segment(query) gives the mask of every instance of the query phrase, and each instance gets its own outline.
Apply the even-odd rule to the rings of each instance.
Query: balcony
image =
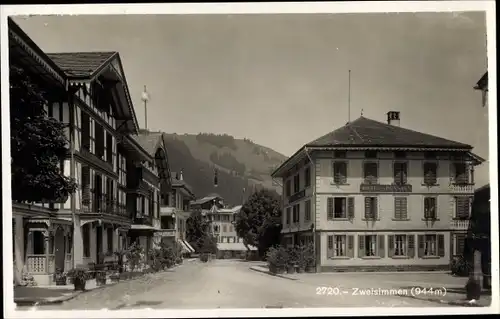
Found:
[[[175,237],[177,232],[176,229],[162,229],[157,233],[162,237]]]
[[[474,192],[474,184],[467,183],[455,184],[455,183],[449,185],[449,190],[454,193],[464,193],[473,194]]]
[[[106,194],[96,194],[91,191],[91,195],[89,199],[83,200],[82,211],[88,213],[101,213],[113,215],[118,216],[129,217],[125,205],[119,205],[117,201],[110,197]]]
[[[457,230],[468,230],[469,226],[469,220],[455,219],[454,218],[451,222],[451,228]]]
[[[172,214],[176,213],[176,211],[175,207],[167,206],[160,206],[160,216],[172,216]]]
[[[55,254],[45,255],[28,254],[26,257],[27,259],[27,269],[29,273],[36,274],[49,274],[55,272]]]

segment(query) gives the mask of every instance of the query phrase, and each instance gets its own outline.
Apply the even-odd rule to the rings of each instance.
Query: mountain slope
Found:
[[[281,193],[281,188],[273,184],[269,173],[285,160],[285,156],[269,148],[254,143],[247,139],[236,139],[228,135],[200,134],[196,135],[186,134],[181,135],[173,134],[166,134],[166,143],[171,170],[176,172],[183,168],[183,177],[192,187],[197,197],[202,197],[212,193],[218,193],[230,204],[240,204],[253,192],[254,188],[258,189],[262,187],[269,188]],[[218,187],[213,187],[213,176],[214,168],[218,168],[218,177],[219,183]]]

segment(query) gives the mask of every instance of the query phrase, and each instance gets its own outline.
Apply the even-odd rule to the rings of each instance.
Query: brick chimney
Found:
[[[399,128],[400,124],[400,112],[394,111],[389,111],[387,114],[387,122],[389,125],[398,126]]]

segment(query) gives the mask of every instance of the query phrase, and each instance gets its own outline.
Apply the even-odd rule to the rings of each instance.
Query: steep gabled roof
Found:
[[[472,146],[458,142],[427,134],[372,120],[361,116],[356,120],[305,145],[311,147],[340,146],[394,147],[434,147],[449,148],[472,149]]]
[[[106,71],[110,71],[114,78],[113,81],[117,80],[116,87],[119,93],[118,105],[124,105],[124,108],[120,108],[119,112],[124,118],[118,120],[125,121],[125,125],[134,133],[139,132],[139,126],[130,94],[119,52],[111,51],[109,52],[68,52],[48,53],[47,56],[59,66],[64,72],[69,81],[69,85],[87,85]]]
[[[161,133],[153,132],[149,133],[136,135],[133,136],[134,140],[148,153],[152,156],[154,157],[158,148],[161,146],[162,138],[161,140],[162,135]]]
[[[109,61],[115,57],[118,53],[116,52],[66,52],[64,53],[47,53],[48,57],[54,61],[69,77],[91,77],[96,73]]]

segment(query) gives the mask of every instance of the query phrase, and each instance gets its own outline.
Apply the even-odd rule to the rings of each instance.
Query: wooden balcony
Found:
[[[86,200],[83,201],[82,210],[85,213],[101,213],[118,216],[124,217],[128,217],[128,213],[125,205],[119,205],[117,201],[108,195],[104,194],[94,193],[94,191],[90,191],[91,196]]]
[[[451,228],[457,230],[468,230],[469,226],[469,220],[455,219],[454,218],[451,222]]]

